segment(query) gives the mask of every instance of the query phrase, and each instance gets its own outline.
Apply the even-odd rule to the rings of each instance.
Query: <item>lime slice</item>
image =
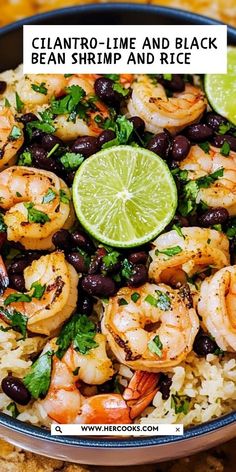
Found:
[[[205,91],[209,101],[212,107],[216,112],[220,114],[226,118],[234,124],[236,124],[236,48],[229,48],[227,56],[228,58],[228,70],[227,74],[205,74]]]
[[[140,245],[151,240],[164,229],[173,217],[177,204],[177,192],[175,183],[169,169],[163,160],[155,154],[143,148],[128,146],[116,146],[101,151],[85,160],[76,173],[73,185],[73,201],[78,219],[87,231],[96,239],[108,245],[116,247],[131,247]]]

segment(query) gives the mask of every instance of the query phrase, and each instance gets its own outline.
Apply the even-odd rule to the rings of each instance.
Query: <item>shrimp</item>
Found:
[[[93,349],[93,361],[89,360],[90,352],[85,355],[79,354],[72,346],[60,361],[54,354],[53,357],[53,365],[50,386],[46,397],[40,402],[49,417],[53,420],[60,423],[94,424],[131,423],[133,418],[139,415],[153,399],[157,391],[158,375],[144,372],[137,372],[135,373],[123,395],[119,394],[100,394],[86,397],[81,394],[78,387],[80,381],[85,379],[89,376],[90,383],[97,384],[102,383],[110,379],[113,372],[111,362],[108,358],[105,349],[105,337],[101,334],[96,334],[95,339],[99,347]],[[82,357],[84,367],[87,363],[87,373],[80,368],[76,374],[75,366],[80,367]],[[103,345],[101,353],[100,349],[100,344]]]
[[[230,215],[235,216],[236,214],[236,152],[230,151],[227,157],[222,155],[219,148],[210,146],[208,154],[197,145],[191,147],[189,154],[180,164],[180,170],[188,170],[188,178],[192,180],[209,175],[220,169],[223,169],[223,175],[221,176],[206,188],[201,188],[199,189],[196,201],[198,204],[201,200],[210,207],[223,207],[227,209]]]
[[[0,112],[0,169],[6,167],[15,163],[17,153],[23,144],[24,138],[22,130],[23,126],[21,123],[17,122],[13,113],[10,108],[3,108]]]
[[[227,237],[222,233],[213,229],[194,227],[181,228],[182,235],[178,234],[174,229],[161,235],[153,242],[154,248],[150,253],[152,260],[149,270],[149,276],[156,282],[170,283],[177,276],[176,271],[182,273],[182,276],[186,275],[190,277],[203,271],[209,268],[210,264],[212,269],[219,269],[228,265],[230,260],[229,251],[229,242]]]
[[[61,179],[51,172],[28,167],[13,166],[0,173],[0,207],[5,210],[4,221],[7,226],[7,237],[9,241],[19,242],[27,249],[49,249],[53,247],[52,242],[52,236],[54,232],[62,228],[66,223],[70,217],[70,192],[67,186]],[[73,225],[73,217],[69,222]]]
[[[217,272],[211,277],[206,278],[203,282],[201,286],[199,303],[198,304],[198,311],[206,328],[215,339],[216,342],[222,350],[236,352],[236,265],[223,268]]]
[[[81,118],[78,116],[72,121],[68,119],[68,115],[57,115],[53,122],[56,129],[55,135],[64,141],[70,141],[77,138],[79,136],[97,136],[101,133],[101,129],[96,122],[96,117],[99,116],[99,118],[104,120],[110,116],[108,107],[98,99],[94,100],[94,82],[98,76],[94,74],[89,74],[85,75],[74,75],[70,77],[67,83],[67,87],[78,86],[84,90],[86,94],[85,100],[87,104],[90,99],[90,106],[85,110],[86,118]]]
[[[9,297],[17,293],[15,289],[6,288],[0,296],[0,314],[7,323],[9,318],[5,319],[4,314],[6,309],[12,313],[16,310],[27,317],[27,329],[34,333],[49,335],[70,317],[76,306],[77,300],[77,295],[78,275],[73,267],[65,260],[65,255],[61,252],[54,252],[33,261],[24,271],[24,275],[25,285],[29,301],[14,301],[10,303]],[[34,288],[38,286],[41,290],[40,297],[34,297]]]
[[[159,83],[153,83],[152,79],[146,75],[139,75],[133,83],[132,88],[132,95],[127,105],[128,111],[131,116],[137,115],[145,121],[146,130],[154,134],[160,132],[165,128],[171,133],[175,134],[187,126],[199,120],[206,108],[207,102],[204,94],[199,87],[187,83],[183,92],[174,93],[172,97],[167,97],[164,87]]]
[[[141,287],[134,290],[126,287],[121,289],[116,296],[111,298],[105,311],[102,329],[107,338],[111,349],[120,362],[136,370],[141,369],[150,372],[159,372],[179,364],[191,350],[199,325],[198,317],[195,310],[192,306],[191,299],[185,300],[181,293],[164,284],[153,284],[147,283]],[[135,291],[136,302],[132,298]]]
[[[66,79],[64,75],[58,74],[33,74],[29,75],[24,75],[20,80],[16,82],[16,91],[24,105],[24,110],[28,112],[36,110],[38,106],[48,104],[53,97],[58,97],[63,94],[66,86]]]

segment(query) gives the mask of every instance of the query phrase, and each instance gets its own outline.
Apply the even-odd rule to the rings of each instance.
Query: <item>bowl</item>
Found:
[[[236,433],[236,411],[216,419],[187,429],[183,436],[149,437],[121,439],[51,436],[49,431],[23,423],[4,414],[0,414],[0,435],[8,441],[29,451],[63,460],[86,464],[111,466],[118,465],[131,465],[169,460],[197,452],[212,447],[233,437]],[[53,11],[22,20],[0,29],[0,43],[1,57],[0,70],[15,68],[22,60],[23,53],[22,42],[23,24],[31,25],[38,24],[64,24],[68,25],[79,24],[140,24],[147,25],[151,24],[168,25],[182,24],[187,25],[212,25],[221,24],[214,20],[185,11],[163,7],[137,4],[119,4],[103,4],[89,5],[67,8]],[[228,43],[236,46],[236,29],[228,26]]]

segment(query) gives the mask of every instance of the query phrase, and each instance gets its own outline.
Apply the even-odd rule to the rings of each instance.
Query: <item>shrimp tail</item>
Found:
[[[142,371],[136,371],[131,380],[128,386],[123,393],[123,397],[127,404],[130,409],[130,418],[133,419],[139,415],[151,402],[158,390],[157,386],[159,381],[160,374],[150,373]]]

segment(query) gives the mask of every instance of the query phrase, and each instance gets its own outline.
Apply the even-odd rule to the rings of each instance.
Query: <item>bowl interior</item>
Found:
[[[14,68],[22,62],[23,58],[23,24],[30,24],[63,25],[86,24],[90,25],[95,24],[109,25],[113,24],[172,25],[178,24],[189,25],[210,25],[220,24],[219,22],[202,16],[180,10],[163,7],[135,4],[107,4],[87,5],[62,9],[39,15],[17,22],[0,29],[0,45],[1,55],[0,72],[9,69]],[[32,426],[21,422],[1,413],[0,416],[0,425],[31,436],[40,439],[76,446],[116,448],[158,445],[174,442],[181,442],[182,437],[154,437],[138,438],[127,440],[93,439],[87,438],[65,437],[51,436],[49,432],[42,428]],[[236,412],[188,429],[184,435],[184,439],[193,438],[200,435],[209,433],[223,427],[231,424],[236,421]],[[228,27],[228,43],[236,46],[236,29]]]

